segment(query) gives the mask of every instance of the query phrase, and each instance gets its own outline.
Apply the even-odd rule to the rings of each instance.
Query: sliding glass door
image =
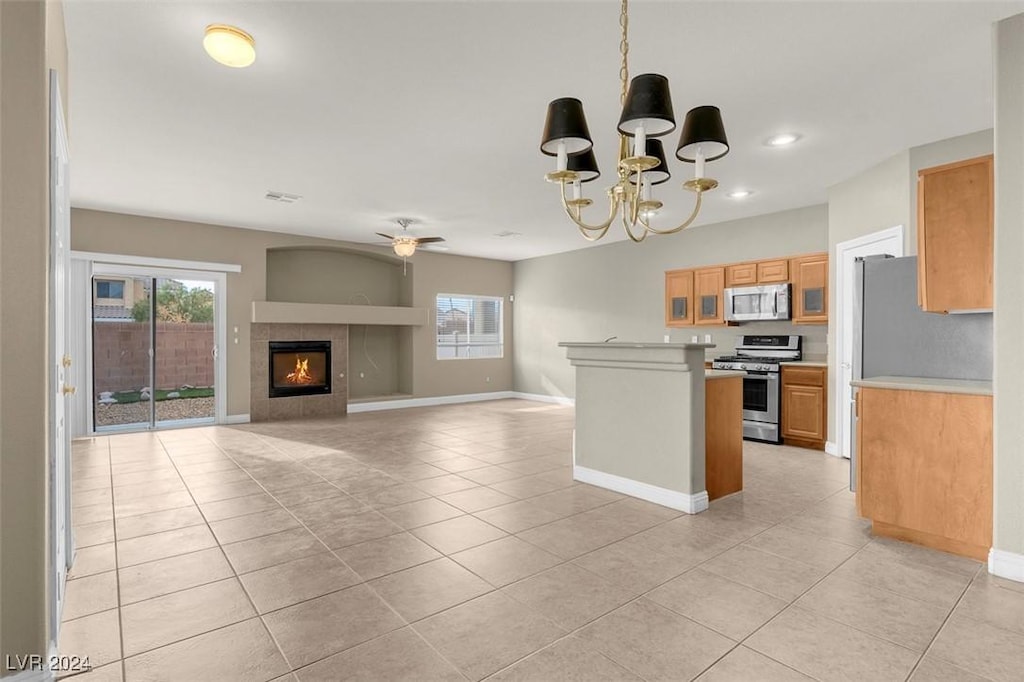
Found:
[[[122,273],[114,272],[95,274],[92,280],[93,422],[96,431],[149,429],[214,422],[216,415],[217,339],[215,319],[217,282],[180,276],[139,275],[136,267]]]

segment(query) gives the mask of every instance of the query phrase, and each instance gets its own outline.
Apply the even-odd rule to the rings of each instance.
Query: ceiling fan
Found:
[[[404,259],[413,255],[417,247],[422,245],[433,244],[446,241],[443,237],[415,237],[408,233],[408,226],[416,221],[409,218],[398,218],[396,221],[402,229],[401,233],[393,235],[377,232],[376,234],[389,240],[396,255],[400,256]]]

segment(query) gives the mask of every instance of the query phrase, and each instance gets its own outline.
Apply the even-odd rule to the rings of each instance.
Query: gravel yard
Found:
[[[202,398],[187,398],[160,400],[156,402],[156,416],[158,421],[204,418],[214,417],[214,397],[204,397]],[[95,404],[95,426],[98,427],[149,422],[149,403],[144,401],[130,403],[116,404]]]

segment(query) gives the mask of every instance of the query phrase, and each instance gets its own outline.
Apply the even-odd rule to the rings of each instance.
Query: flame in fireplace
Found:
[[[286,375],[285,379],[288,383],[304,385],[315,383],[316,379],[309,371],[308,366],[309,358],[300,358],[296,355],[296,365],[294,371]]]

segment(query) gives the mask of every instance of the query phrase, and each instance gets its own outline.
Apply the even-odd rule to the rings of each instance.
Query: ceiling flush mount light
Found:
[[[750,196],[754,193],[749,190],[736,190],[727,194],[728,197],[734,199],[743,199]]]
[[[705,176],[705,163],[724,157],[729,148],[719,109],[714,106],[701,106],[690,110],[686,115],[676,153],[678,160],[694,164],[694,177],[683,184],[684,188],[697,194],[692,214],[681,224],[671,229],[656,229],[648,221],[662,207],[662,203],[652,198],[652,186],[668,181],[670,174],[662,144],[657,138],[672,132],[676,127],[667,77],[657,74],[642,74],[628,80],[628,0],[622,0],[620,14],[621,37],[620,102],[622,108],[618,126],[618,180],[607,192],[609,199],[608,217],[603,223],[592,225],[583,222],[582,211],[594,202],[582,196],[582,183],[596,179],[599,175],[591,138],[580,100],[573,98],[560,98],[549,103],[541,145],[542,154],[556,157],[556,170],[545,175],[547,181],[560,184],[563,209],[585,238],[593,242],[603,237],[616,217],[621,215],[622,226],[631,240],[641,242],[650,234],[673,234],[690,226],[699,214],[703,193],[717,187],[718,182]]]
[[[203,42],[204,48],[211,58],[223,65],[235,68],[242,68],[250,66],[255,60],[255,42],[251,35],[236,27],[220,24],[212,24],[206,27]]]
[[[781,133],[768,138],[765,142],[765,146],[776,147],[780,147],[792,144],[801,139],[801,135],[794,133]]]

